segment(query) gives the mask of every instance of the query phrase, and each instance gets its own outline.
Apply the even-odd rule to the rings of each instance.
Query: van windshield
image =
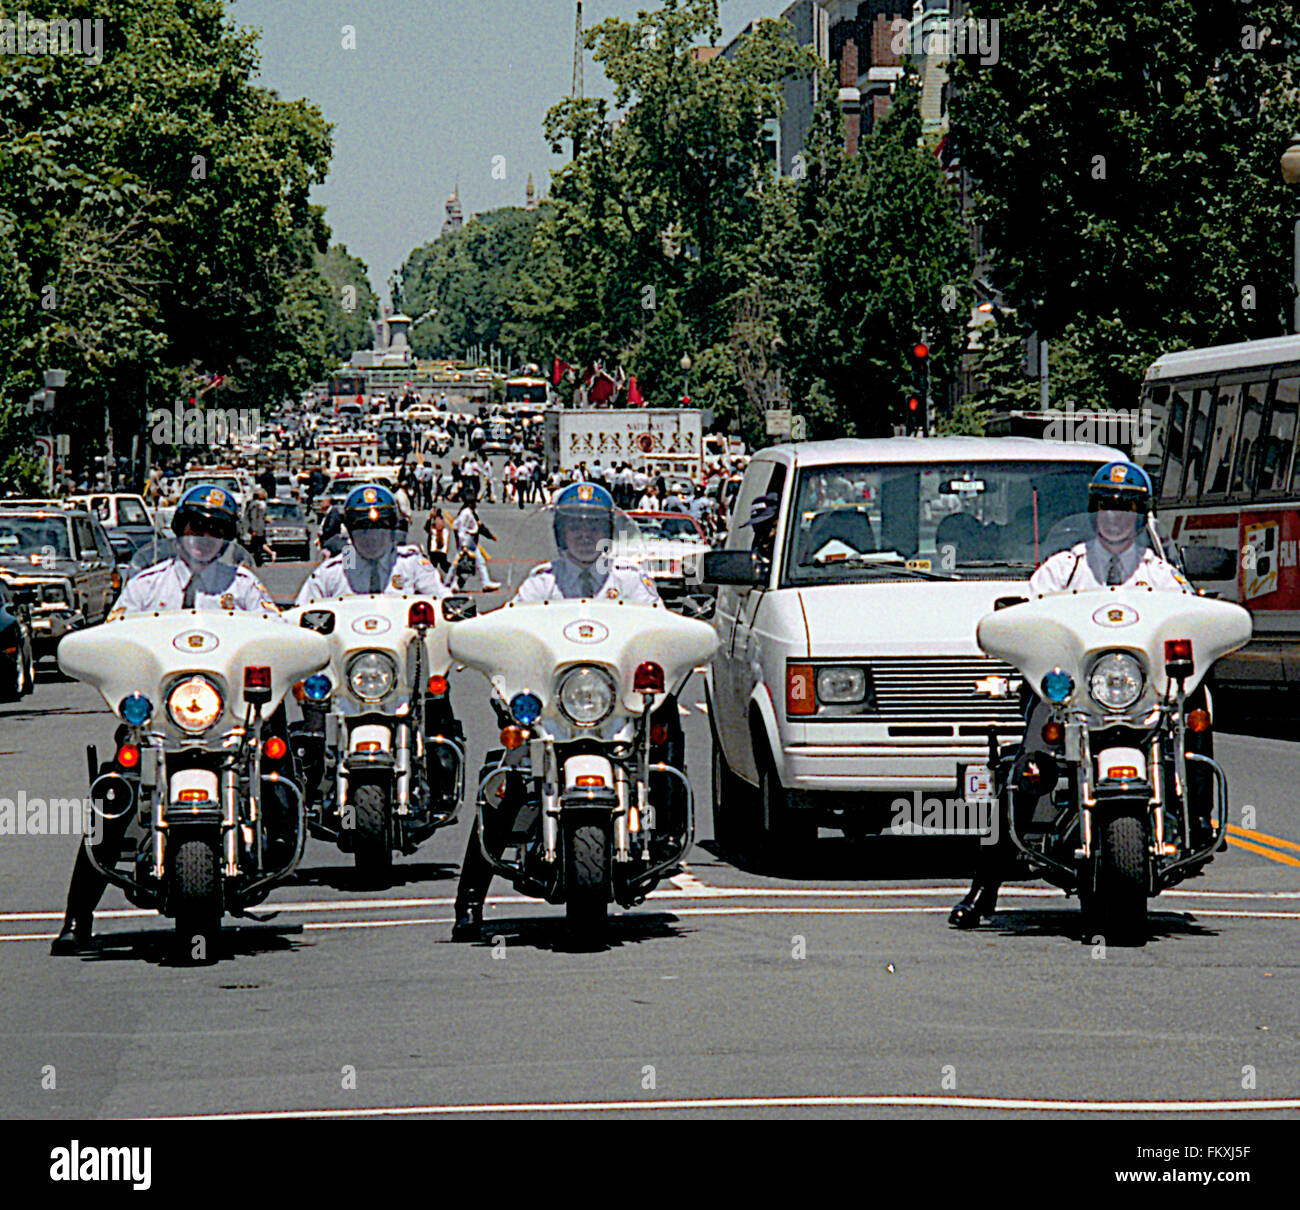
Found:
[[[1046,555],[1043,542],[1056,521],[1087,510],[1087,487],[1100,462],[994,462],[811,466],[799,471],[785,549],[783,586],[799,586],[911,575],[963,579],[1024,579]]]

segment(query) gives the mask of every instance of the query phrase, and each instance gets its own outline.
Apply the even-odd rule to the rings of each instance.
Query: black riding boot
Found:
[[[483,906],[493,875],[493,871],[483,855],[480,847],[478,823],[475,819],[463,859],[455,904],[456,918],[451,937],[452,941],[475,941],[481,939]]]

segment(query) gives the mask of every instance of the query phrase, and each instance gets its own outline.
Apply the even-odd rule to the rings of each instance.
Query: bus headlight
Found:
[[[595,726],[604,720],[613,710],[616,699],[616,688],[613,678],[604,669],[590,665],[578,665],[568,670],[561,678],[557,697],[561,712],[575,725],[585,727]]]
[[[1145,676],[1141,665],[1135,657],[1123,652],[1112,652],[1102,656],[1093,664],[1089,677],[1089,692],[1095,702],[1108,710],[1117,711],[1127,709],[1139,699],[1145,684]]]

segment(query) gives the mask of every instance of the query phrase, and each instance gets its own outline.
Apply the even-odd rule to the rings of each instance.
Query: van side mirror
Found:
[[[710,551],[703,555],[703,569],[702,578],[705,583],[723,586],[754,587],[764,585],[768,572],[767,562],[756,552],[749,550]]]
[[[1237,553],[1230,548],[1196,545],[1183,547],[1180,550],[1187,578],[1193,581],[1222,581],[1236,578]]]

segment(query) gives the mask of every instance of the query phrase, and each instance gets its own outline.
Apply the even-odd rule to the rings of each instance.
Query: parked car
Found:
[[[278,499],[267,502],[266,542],[277,556],[294,555],[305,561],[311,559],[311,537],[308,520],[301,507],[295,501]]]
[[[35,648],[30,613],[32,604],[39,592],[33,587],[13,587],[6,581],[0,579],[0,700],[17,701],[34,689]]]
[[[1086,510],[1088,480],[1101,465],[1123,455],[1105,446],[1030,439],[957,437],[827,441],[778,446],[755,453],[741,484],[725,549],[704,556],[704,580],[719,587],[714,623],[722,642],[705,675],[713,745],[712,768],[715,836],[722,847],[780,859],[814,840],[821,825],[841,828],[848,836],[883,830],[911,795],[968,804],[987,794],[990,730],[1007,742],[1024,732],[1015,669],[982,653],[976,643],[976,625],[1001,599],[1023,596],[1054,521]],[[940,515],[925,504],[955,493],[965,502],[961,514]]]
[[[39,601],[31,609],[36,658],[52,653],[59,639],[69,631],[104,621],[122,581],[108,537],[98,520],[81,509],[29,510],[0,510],[0,572],[14,587],[34,587],[39,590]]]
[[[69,496],[66,502],[66,506],[83,508],[97,517],[106,530],[121,526],[141,526],[152,528],[154,523],[152,513],[143,497],[132,493],[97,493]]]

